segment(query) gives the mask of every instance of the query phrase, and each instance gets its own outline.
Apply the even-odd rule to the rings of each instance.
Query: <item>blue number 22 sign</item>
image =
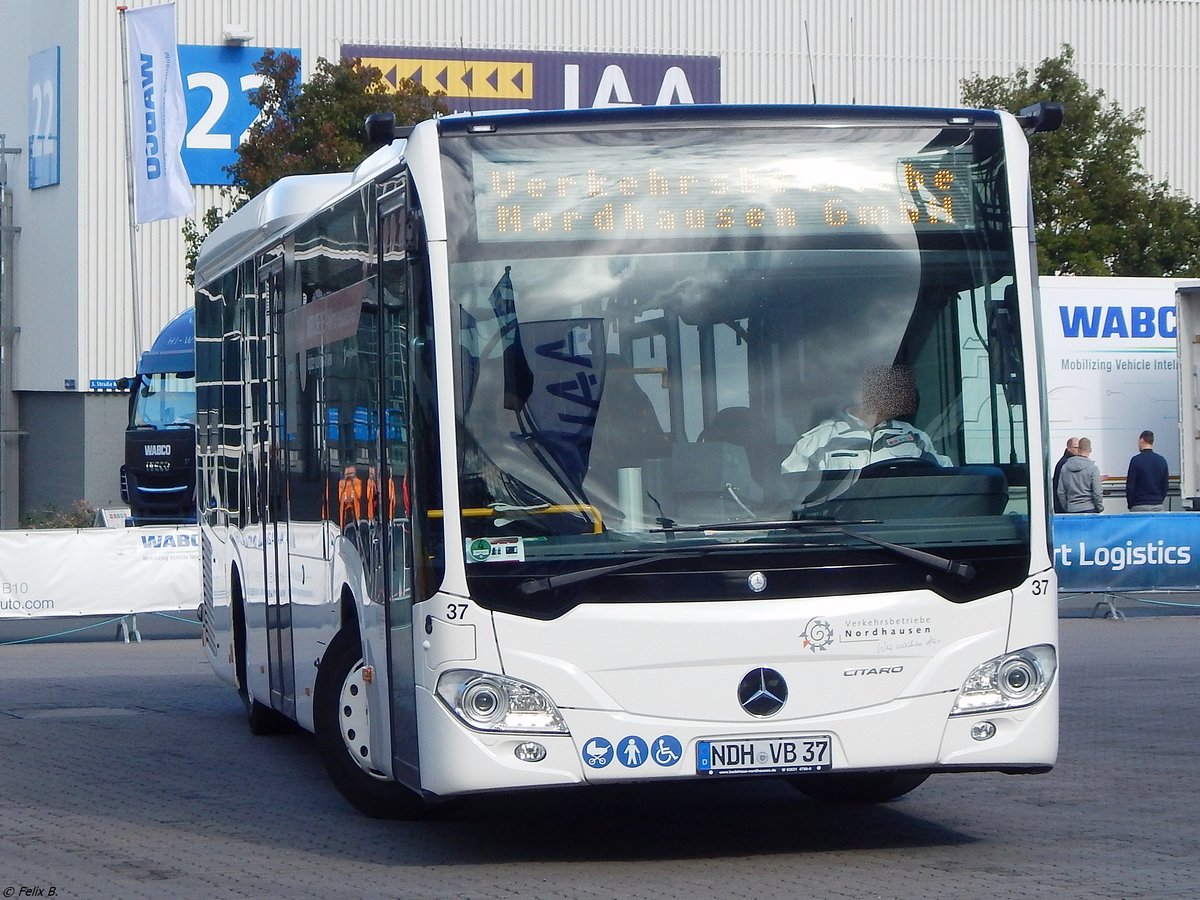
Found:
[[[237,148],[259,112],[250,102],[250,92],[260,87],[261,79],[254,71],[254,64],[262,58],[265,47],[245,47],[182,45],[178,49],[187,105],[188,125],[182,153],[183,161],[192,184],[230,184],[230,177],[223,169],[237,161]],[[300,58],[298,48],[285,51]]]
[[[34,189],[59,184],[61,175],[60,136],[61,48],[57,46],[29,56],[29,126],[28,130],[29,188]]]

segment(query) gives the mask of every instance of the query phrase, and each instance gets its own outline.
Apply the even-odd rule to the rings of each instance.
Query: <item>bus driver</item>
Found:
[[[871,463],[896,459],[921,459],[940,466],[951,466],[950,458],[937,453],[929,435],[902,419],[915,415],[920,400],[915,378],[910,367],[899,365],[873,367],[864,372],[860,403],[846,410],[841,418],[825,420],[802,436],[780,466],[783,473],[812,472],[859,469]]]

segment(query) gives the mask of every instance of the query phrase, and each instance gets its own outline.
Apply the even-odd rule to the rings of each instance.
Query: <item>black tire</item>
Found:
[[[240,584],[235,580],[235,600],[232,612],[234,619],[233,635],[235,654],[235,672],[239,694],[246,712],[248,727],[254,736],[268,736],[292,733],[296,727],[289,719],[269,706],[258,701],[250,693],[248,687],[246,651],[247,631],[243,601],[240,592]]]
[[[333,783],[348,802],[368,817],[386,819],[416,819],[427,815],[429,807],[420,796],[373,768],[369,743],[369,729],[362,727],[371,713],[366,704],[366,694],[359,689],[363,661],[358,637],[354,632],[344,629],[332,641],[321,662],[314,699],[314,720],[316,736],[324,764]]]
[[[855,804],[882,803],[897,799],[918,787],[930,776],[927,772],[907,770],[859,773],[837,773],[794,776],[788,779],[789,783],[803,794],[821,802],[831,804]]]
[[[252,734],[256,736],[271,736],[295,733],[297,726],[290,719],[268,706],[254,699],[246,689],[239,691],[246,711],[248,725]]]

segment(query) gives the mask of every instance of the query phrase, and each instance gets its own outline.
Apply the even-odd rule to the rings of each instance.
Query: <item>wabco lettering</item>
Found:
[[[163,549],[181,547],[199,547],[198,535],[183,533],[178,534],[156,535],[141,535],[142,548],[153,549]]]
[[[1152,307],[1132,307],[1128,310],[1117,306],[1106,307],[1060,306],[1059,309],[1064,338],[1122,338],[1141,339],[1158,337],[1175,339],[1177,333],[1177,316],[1174,306]]]
[[[171,448],[169,444],[147,444],[144,449],[144,455],[147,457],[159,457],[171,455]]]
[[[154,96],[155,90],[153,64],[153,55],[142,53],[140,57],[142,82],[143,102],[145,113],[145,133],[146,177],[151,180],[161,177],[162,173],[161,147],[157,127],[158,123]]]

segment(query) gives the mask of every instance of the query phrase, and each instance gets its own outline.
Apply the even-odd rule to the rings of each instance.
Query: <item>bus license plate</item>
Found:
[[[807,735],[796,737],[701,741],[697,743],[697,775],[746,774],[793,774],[832,770],[832,738],[828,735]]]

